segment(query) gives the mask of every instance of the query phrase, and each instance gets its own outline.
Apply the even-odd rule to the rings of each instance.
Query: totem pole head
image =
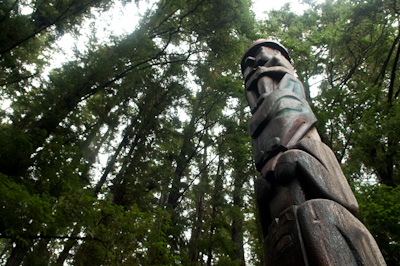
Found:
[[[273,40],[257,39],[248,49],[243,56],[241,61],[241,65],[242,75],[248,76],[250,69],[267,64],[270,66],[275,65],[280,65],[291,68],[291,59],[289,54],[286,48],[278,42]],[[245,70],[247,73],[247,75],[245,75]]]
[[[241,64],[242,73],[245,81],[246,93],[247,98],[250,108],[253,113],[264,98],[275,89],[273,84],[258,84],[274,80],[278,82],[287,74],[294,75],[294,70],[290,62],[291,59],[286,48],[276,41],[263,39],[259,39],[251,45],[242,57]]]

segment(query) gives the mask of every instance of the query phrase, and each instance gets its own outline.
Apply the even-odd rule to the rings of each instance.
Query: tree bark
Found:
[[[29,250],[29,246],[33,245],[32,244],[32,240],[25,240],[29,243],[24,243],[20,241],[15,241],[15,246],[12,250],[10,255],[6,262],[5,266],[20,266],[22,263]]]
[[[207,252],[207,266],[211,266],[213,259],[213,237],[215,233],[216,227],[216,222],[215,220],[220,206],[219,202],[221,198],[222,194],[223,186],[223,182],[222,178],[223,174],[223,164],[224,166],[223,160],[221,155],[219,161],[217,171],[214,184],[214,188],[212,198],[211,200],[212,208],[210,223],[210,227],[209,234]]]
[[[243,216],[242,212],[243,204],[242,191],[243,187],[243,183],[239,181],[240,182],[235,182],[235,185],[233,193],[233,209],[234,207],[233,214],[232,222],[231,237],[232,241],[234,244],[234,250],[233,248],[234,255],[239,262],[240,266],[245,266],[243,235]]]
[[[200,181],[195,192],[196,196],[196,217],[195,215],[194,220],[190,242],[189,257],[192,265],[196,265],[199,263],[200,245],[200,240],[202,232],[203,227],[204,211],[204,194],[207,193],[208,178],[207,163],[207,153],[208,143],[204,143],[204,148],[203,152],[201,169],[205,169],[201,173]]]

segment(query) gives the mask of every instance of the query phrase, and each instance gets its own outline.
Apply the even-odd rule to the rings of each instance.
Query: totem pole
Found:
[[[253,152],[256,168],[261,174],[255,184],[257,207],[264,239],[265,265],[335,265],[339,266],[358,265],[386,265],[375,240],[366,228],[356,217],[358,210],[358,204],[331,149],[322,142],[314,125],[317,120],[306,100],[304,89],[301,83],[295,76],[288,51],[278,42],[263,39],[259,39],[251,45],[242,58],[241,67],[245,82],[246,96],[252,115],[249,122],[249,132],[252,138]]]

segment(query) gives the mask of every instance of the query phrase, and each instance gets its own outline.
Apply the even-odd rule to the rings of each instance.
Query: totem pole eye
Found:
[[[255,58],[250,56],[248,57],[247,57],[245,61],[245,65],[252,67],[254,67],[255,63]]]

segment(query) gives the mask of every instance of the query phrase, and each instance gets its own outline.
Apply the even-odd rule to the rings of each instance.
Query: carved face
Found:
[[[275,49],[264,46],[262,46],[257,52],[255,58],[251,57],[250,57],[245,61],[247,62],[254,68],[258,66],[263,66],[267,67],[280,66],[286,67],[286,68],[291,70],[293,68],[292,67],[289,61],[283,56],[281,52]]]
[[[259,39],[252,44],[246,52],[242,58],[241,65],[242,72],[246,81],[254,70],[256,68],[259,66],[264,66],[268,67],[275,66],[281,66],[287,68],[289,72],[293,72],[293,69],[290,63],[291,60],[288,51],[279,43],[273,40]]]
[[[254,56],[248,56],[245,60],[244,67],[244,75],[246,83],[246,96],[252,112],[253,114],[261,102],[261,101],[276,89],[277,89],[277,85],[284,75],[289,74],[293,74],[293,69],[290,63],[287,59],[279,50],[264,46],[260,46]]]

